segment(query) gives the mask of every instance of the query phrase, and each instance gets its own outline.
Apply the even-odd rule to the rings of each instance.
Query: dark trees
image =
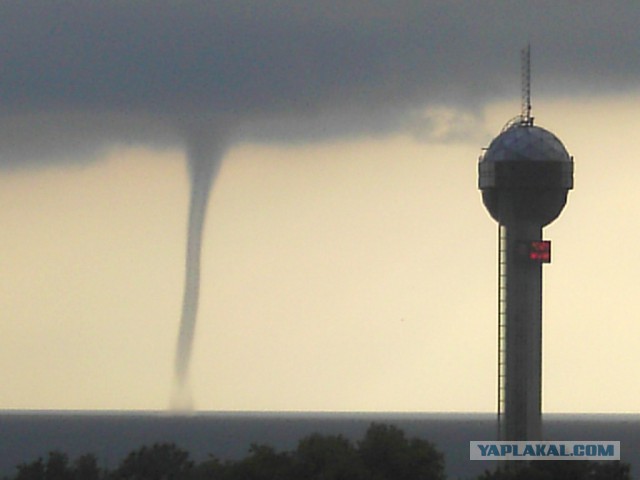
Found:
[[[160,444],[155,444],[150,447],[143,447],[130,453],[124,460],[116,471],[112,474],[113,479],[144,480],[186,480],[190,478],[190,473],[194,466],[193,462],[189,459],[189,453],[179,448],[174,443],[162,443]]]
[[[98,480],[102,478],[102,473],[98,467],[97,460],[94,455],[88,454],[82,456],[78,458],[71,464],[67,455],[58,451],[53,451],[49,453],[46,462],[41,457],[35,461],[28,464],[22,464],[18,465],[15,480]]]
[[[373,423],[368,430],[364,438],[359,444],[359,451],[367,471],[371,473],[376,479],[385,480],[445,480],[443,454],[436,450],[434,445],[426,441],[417,438],[407,439],[403,431],[393,426]]]
[[[341,435],[335,436],[326,436],[318,434],[313,434],[301,440],[294,454],[294,468],[296,478],[312,480],[360,480],[366,478],[364,465],[358,451],[351,442]]]
[[[98,465],[97,458],[91,454],[86,454],[77,458],[74,463],[74,480],[100,480],[102,477],[102,473]]]
[[[39,459],[31,463],[27,464],[21,464],[17,466],[17,474],[15,478],[17,480],[44,480],[44,474],[45,470],[44,463],[40,457]]]
[[[480,480],[554,480],[558,479],[565,480],[631,480],[630,465],[619,461],[606,461],[602,462],[588,461],[533,461],[526,464],[518,465],[513,468],[503,468],[493,472],[486,472],[477,479]]]
[[[356,442],[340,435],[312,434],[300,440],[295,451],[279,452],[267,445],[252,444],[245,458],[235,461],[221,461],[213,456],[199,463],[194,462],[188,453],[172,443],[162,443],[142,447],[129,453],[115,470],[105,472],[99,468],[96,456],[84,455],[71,462],[65,454],[54,451],[44,460],[40,458],[31,463],[18,465],[16,475],[8,480],[445,480],[444,456],[432,443],[418,438],[408,438],[403,431],[394,426],[374,423],[370,426],[361,440]],[[479,476],[477,480],[630,480],[630,466],[621,462],[533,461],[508,469],[502,469]]]

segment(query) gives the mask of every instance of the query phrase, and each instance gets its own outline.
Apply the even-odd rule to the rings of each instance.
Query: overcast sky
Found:
[[[468,2],[144,1],[62,2],[8,1],[0,3],[0,230],[1,271],[0,408],[163,409],[168,403],[181,302],[188,188],[183,146],[193,131],[223,132],[230,146],[213,191],[206,224],[201,299],[192,374],[196,407],[205,410],[372,410],[491,411],[495,408],[496,338],[496,226],[484,210],[476,184],[477,154],[520,109],[520,48],[531,42],[533,113],[536,123],[555,132],[576,160],[576,179],[565,212],[545,233],[553,242],[553,263],[545,268],[544,343],[544,407],[546,411],[635,411],[640,384],[635,377],[640,312],[636,291],[640,236],[636,218],[638,167],[640,8],[631,2]]]

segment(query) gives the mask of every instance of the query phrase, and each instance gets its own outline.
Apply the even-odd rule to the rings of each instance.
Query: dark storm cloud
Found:
[[[307,138],[411,128],[425,106],[445,106],[468,112],[478,111],[486,101],[502,95],[517,96],[519,82],[518,51],[528,41],[533,42],[534,90],[607,91],[635,87],[640,69],[636,54],[640,46],[640,8],[631,2],[483,2],[246,0],[192,1],[53,1],[0,1],[0,148],[4,159],[55,153],[113,142],[163,141],[172,143],[195,122],[232,122],[244,136]]]

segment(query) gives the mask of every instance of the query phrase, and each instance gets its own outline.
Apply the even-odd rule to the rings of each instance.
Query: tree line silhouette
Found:
[[[212,455],[200,462],[193,461],[189,453],[173,443],[158,443],[131,451],[115,469],[101,468],[95,454],[85,454],[72,461],[63,452],[51,451],[46,459],[40,458],[32,462],[17,465],[15,475],[3,480],[446,480],[444,455],[431,442],[417,438],[408,438],[402,430],[392,425],[372,423],[360,441],[352,441],[341,435],[312,434],[300,440],[295,451],[279,452],[268,445],[252,444],[246,457],[240,460],[222,460]],[[621,462],[536,461],[528,464],[519,461],[518,468],[504,468],[482,474],[477,480],[630,480],[630,466]]]

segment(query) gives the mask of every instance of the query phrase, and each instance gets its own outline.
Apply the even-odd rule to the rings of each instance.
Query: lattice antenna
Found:
[[[521,51],[521,81],[522,85],[521,98],[521,123],[528,125],[533,125],[533,119],[531,116],[531,76],[530,53],[530,45],[529,45]]]

